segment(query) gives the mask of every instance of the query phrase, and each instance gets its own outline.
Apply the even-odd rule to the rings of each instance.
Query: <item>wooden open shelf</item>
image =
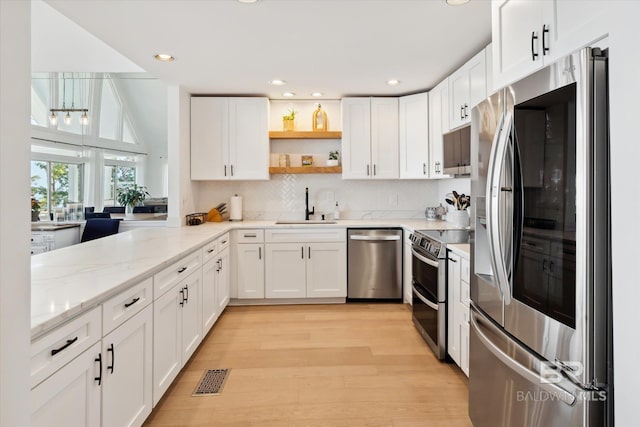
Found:
[[[337,173],[342,173],[342,166],[334,166],[330,167],[324,166],[303,166],[299,167],[269,167],[269,174],[314,174]]]
[[[269,131],[269,139],[342,139],[342,131]]]

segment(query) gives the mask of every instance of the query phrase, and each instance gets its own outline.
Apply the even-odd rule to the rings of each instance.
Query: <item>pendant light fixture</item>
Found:
[[[72,73],[72,103],[71,108],[66,108],[66,80],[64,72],[63,74],[63,99],[62,108],[51,108],[50,111],[51,113],[49,117],[50,122],[51,126],[56,127],[58,122],[58,117],[56,113],[61,112],[66,113],[64,120],[65,125],[70,125],[72,120],[70,112],[81,112],[82,114],[79,120],[82,125],[88,125],[88,109],[84,108],[75,108],[75,81]]]

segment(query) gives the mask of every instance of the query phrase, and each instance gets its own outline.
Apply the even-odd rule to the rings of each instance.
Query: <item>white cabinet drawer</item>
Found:
[[[266,230],[266,241],[269,243],[288,243],[303,242],[307,243],[318,242],[341,242],[346,241],[346,230],[343,228],[317,228],[313,229],[305,228],[300,229],[272,229]]]
[[[154,299],[157,299],[181,280],[201,266],[201,251],[197,250],[166,268],[154,276]]]
[[[236,243],[260,243],[264,242],[264,230],[260,229],[248,229],[244,230],[235,230],[236,236]]]
[[[104,336],[139,312],[152,302],[153,280],[150,276],[149,278],[134,286],[122,292],[104,303],[103,304],[103,317],[102,322]]]
[[[31,377],[30,388],[34,387],[92,345],[100,340],[102,336],[101,317],[101,307],[99,306],[73,320],[66,324],[55,329],[46,335],[31,343],[30,373]]]
[[[462,282],[466,282],[468,284],[470,280],[470,264],[469,259],[461,257],[461,274],[460,278]]]
[[[230,243],[230,237],[229,233],[225,233],[217,239],[217,250],[220,251],[224,250],[225,248],[229,247]]]
[[[214,258],[218,250],[217,243],[217,239],[214,240],[206,244],[202,247],[202,264],[204,265],[209,260]]]

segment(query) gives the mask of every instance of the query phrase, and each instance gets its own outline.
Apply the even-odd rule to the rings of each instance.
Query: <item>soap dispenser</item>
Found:
[[[335,220],[336,220],[340,219],[340,215],[338,203],[337,201],[336,203],[333,215],[334,219]]]

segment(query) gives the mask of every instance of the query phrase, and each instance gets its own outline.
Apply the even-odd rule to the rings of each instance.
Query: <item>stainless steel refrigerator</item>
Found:
[[[607,96],[607,52],[599,49],[583,49],[496,93],[472,111],[471,147],[473,152],[471,185],[473,213],[471,248],[472,253],[469,400],[470,417],[475,427],[516,426],[594,426],[611,425],[612,382],[611,309],[608,107]]]

